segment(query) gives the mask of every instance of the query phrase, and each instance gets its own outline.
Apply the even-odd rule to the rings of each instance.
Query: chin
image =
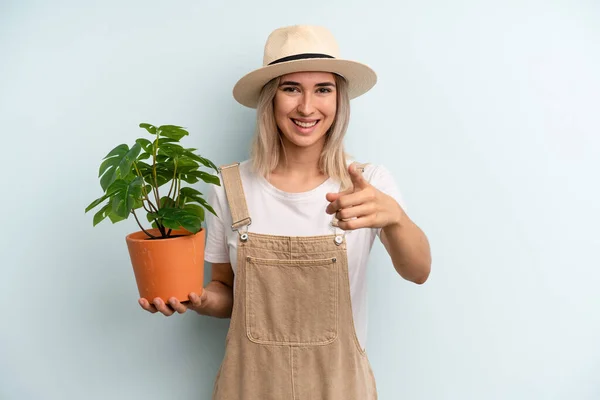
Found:
[[[303,136],[305,135],[293,134],[284,134],[283,135],[287,141],[294,145],[298,147],[311,147],[320,142],[324,142],[325,134],[318,134]]]

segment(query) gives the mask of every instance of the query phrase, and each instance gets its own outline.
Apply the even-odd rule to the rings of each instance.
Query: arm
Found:
[[[403,278],[417,284],[423,284],[428,278],[431,268],[431,256],[429,242],[425,234],[406,214],[393,198],[390,197],[390,204],[395,203],[397,218],[395,222],[386,226],[381,229],[380,239],[390,256],[395,269]]]
[[[202,315],[212,316],[218,318],[230,318],[233,306],[233,290],[234,274],[230,263],[214,263],[212,266],[212,280],[205,288],[200,302],[190,304],[190,308]]]
[[[338,225],[341,229],[348,230],[363,228],[381,228],[380,235],[381,240],[391,258],[396,271],[404,278],[414,283],[421,284],[427,280],[431,269],[431,256],[428,240],[422,231],[407,215],[396,199],[371,185],[351,164],[349,168],[349,173],[354,186],[343,192],[326,194],[327,200],[331,202],[325,211],[330,214],[337,213]]]

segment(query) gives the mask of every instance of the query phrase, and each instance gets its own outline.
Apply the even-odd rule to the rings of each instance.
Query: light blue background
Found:
[[[124,237],[138,227],[133,219],[114,225],[107,221],[93,229],[91,213],[83,215],[84,207],[101,194],[97,173],[102,157],[118,143],[131,144],[145,133],[136,126],[141,122],[186,125],[192,134],[183,142],[220,164],[245,158],[253,126],[253,111],[235,103],[230,92],[237,79],[261,63],[266,35],[279,26],[299,23],[324,24],[337,36],[344,57],[366,62],[378,71],[379,83],[371,92],[354,102],[347,146],[359,160],[384,164],[393,172],[408,204],[409,215],[427,232],[433,251],[433,272],[425,286],[412,285],[397,276],[380,242],[374,246],[370,266],[370,326],[368,348],[382,400],[600,399],[600,75],[600,7],[596,1],[321,1],[286,2],[261,0],[249,1],[4,1],[0,3],[1,247],[0,400],[161,399],[208,399],[221,357],[228,322],[189,314],[167,318],[145,313],[137,306],[137,293]]]

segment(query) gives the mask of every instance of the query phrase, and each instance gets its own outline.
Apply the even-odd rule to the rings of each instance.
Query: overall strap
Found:
[[[239,169],[239,162],[222,166],[219,168],[224,186],[232,217],[232,230],[238,230],[242,227],[250,225],[252,221],[249,215]]]

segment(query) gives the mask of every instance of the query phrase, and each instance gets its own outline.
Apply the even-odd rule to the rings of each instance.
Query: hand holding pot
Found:
[[[146,298],[140,298],[138,302],[143,309],[154,314],[159,311],[166,316],[170,316],[177,312],[181,314],[185,313],[189,309],[190,309],[199,313],[207,298],[207,291],[203,290],[200,296],[193,292],[189,294],[189,301],[179,302],[175,297],[171,297],[167,304],[160,298],[155,298],[151,304]]]

